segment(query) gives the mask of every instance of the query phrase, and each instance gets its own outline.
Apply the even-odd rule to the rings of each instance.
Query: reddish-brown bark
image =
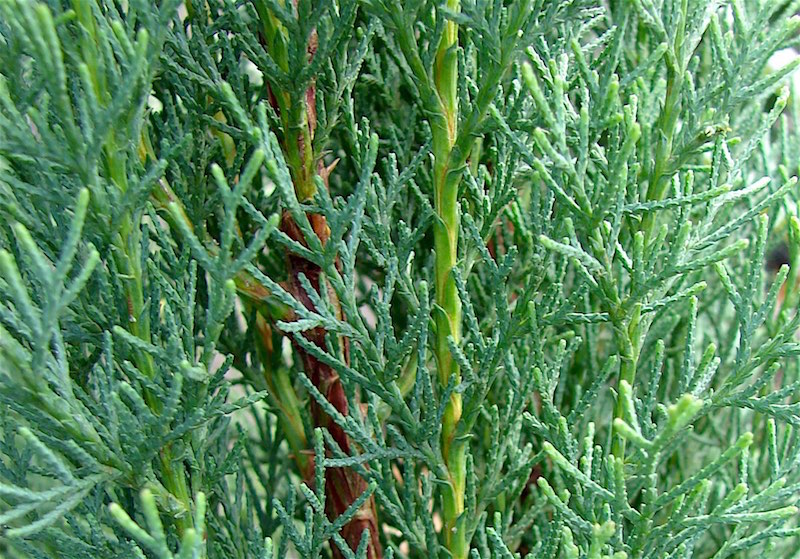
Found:
[[[367,488],[367,482],[351,468],[327,468],[326,473],[326,513],[331,520],[341,515],[358,499]],[[295,343],[295,347],[302,360],[304,371],[317,389],[340,414],[347,416],[350,412],[347,399],[341,380],[335,370],[315,358]],[[369,537],[368,559],[382,559],[383,554],[379,539],[377,513],[374,498],[370,497],[362,506],[353,519],[344,526],[340,534],[352,550],[357,549],[364,531],[368,531]],[[286,284],[287,290],[308,309],[314,310],[314,305],[298,280],[301,274],[306,277],[314,289],[319,292],[321,271],[318,266],[292,253],[287,251],[288,278]],[[342,451],[350,455],[353,445],[346,433],[324,411],[317,401],[311,399],[310,408],[314,426],[327,429]],[[318,175],[326,186],[329,174],[336,165],[336,161],[327,167],[314,155],[312,167],[304,163],[301,168],[291,170],[296,189],[313,184],[313,174]],[[313,140],[317,123],[315,82],[313,78],[303,97],[306,124],[308,128],[307,138]],[[325,244],[331,235],[324,215],[309,214],[308,218],[316,235]],[[307,246],[303,234],[288,214],[284,213],[281,224],[281,230],[294,240]],[[304,333],[305,338],[324,351],[326,347],[325,340],[327,332],[322,328],[316,328]],[[316,32],[312,32],[307,46],[308,60],[312,59],[317,50],[318,38]],[[296,139],[301,161],[307,162],[306,150],[312,146],[306,144],[301,133]],[[280,114],[280,104],[273,89],[268,86],[268,97],[273,108]],[[342,338],[340,342],[345,362],[349,364],[349,340]],[[332,545],[334,559],[341,559],[343,555],[336,545]],[[328,293],[329,300],[341,311],[335,293]],[[309,465],[309,471],[302,473],[308,478],[313,470]],[[283,141],[292,141],[286,136]]]
[[[327,468],[326,473],[326,511],[330,519],[338,518],[367,488],[367,482],[350,468]],[[349,406],[340,377],[336,371],[296,345],[297,350],[302,359],[304,370],[314,385],[338,412],[346,417],[349,413]],[[364,504],[353,519],[342,528],[342,537],[353,550],[357,549],[364,531],[368,530],[370,541],[367,557],[371,559],[381,559],[382,551],[378,536],[377,514],[374,500],[371,496]],[[307,308],[314,311],[314,305],[298,279],[302,273],[313,287],[319,293],[321,271],[318,266],[290,252],[287,257],[289,274],[287,286],[291,294]],[[347,454],[351,452],[352,444],[343,429],[330,418],[313,398],[310,405],[314,426],[327,429],[340,448]],[[309,220],[315,233],[324,244],[328,240],[329,230],[324,216],[309,214]],[[305,244],[302,233],[289,215],[284,213],[281,225],[282,230],[293,240]],[[326,331],[321,327],[304,332],[305,339],[325,350]],[[340,341],[345,362],[349,362],[349,342],[345,337]],[[334,558],[339,559],[344,555],[333,545]],[[327,297],[336,304],[336,295],[331,292]]]

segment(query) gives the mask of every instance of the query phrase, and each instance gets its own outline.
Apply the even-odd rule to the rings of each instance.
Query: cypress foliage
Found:
[[[800,3],[765,0],[317,0],[0,0],[0,557],[39,559],[527,558],[604,559],[798,557],[800,480],[800,191],[797,187],[800,97],[789,82],[798,62],[775,68],[769,60],[797,44]]]

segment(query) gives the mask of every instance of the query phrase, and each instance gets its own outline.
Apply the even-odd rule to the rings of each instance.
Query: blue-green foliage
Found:
[[[441,447],[442,418],[451,393],[461,393],[464,409],[455,435],[468,441],[464,522],[474,558],[656,558],[797,557],[800,535],[796,504],[800,495],[800,231],[798,173],[800,97],[786,85],[796,63],[775,70],[767,64],[775,52],[796,45],[800,2],[675,0],[463,0],[458,11],[436,1],[127,0],[0,0],[0,554],[13,558],[228,558],[327,557],[335,547],[346,557],[367,557],[367,540],[351,551],[339,532],[370,496],[376,500],[385,557],[449,557],[440,531],[442,487],[449,475]],[[463,339],[449,347],[461,369],[462,382],[439,385],[433,351],[435,302],[432,226],[435,219],[428,105],[438,46],[448,20],[459,23],[459,128],[472,142],[462,173],[459,262],[453,273],[463,308]],[[311,202],[298,201],[282,143],[289,133],[271,94],[302,98],[315,87],[314,157],[333,167]],[[350,468],[366,479],[368,490],[336,520],[325,515],[328,468]],[[332,367],[342,380],[352,413],[343,416],[302,370],[301,351]],[[324,290],[298,278],[313,307],[302,304],[286,285],[288,253],[321,268]],[[297,433],[315,457],[310,480],[297,468],[286,391],[299,401]],[[314,400],[355,442],[349,456],[309,416]],[[261,39],[264,13],[287,30],[286,60],[276,59]],[[307,241],[302,245],[277,226],[279,215],[290,216]],[[311,214],[325,215],[331,236],[324,244],[314,232]],[[302,335],[323,328],[329,344],[322,349]],[[766,266],[775,250],[785,250],[785,266]]]

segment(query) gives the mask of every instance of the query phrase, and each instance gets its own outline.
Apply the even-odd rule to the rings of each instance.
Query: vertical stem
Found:
[[[434,203],[437,219],[434,225],[435,265],[435,318],[436,333],[434,350],[440,384],[446,387],[451,381],[460,382],[460,370],[451,353],[448,338],[456,344],[460,343],[462,314],[461,303],[452,274],[452,269],[457,265],[459,226],[460,222],[458,192],[461,168],[451,169],[451,154],[457,138],[458,110],[458,73],[457,64],[458,26],[454,21],[448,21],[438,49],[435,63],[434,82],[439,102],[439,112],[432,119],[434,166]],[[466,536],[466,524],[463,520],[466,478],[466,441],[455,438],[462,411],[462,395],[453,393],[446,407],[442,430],[442,453],[449,475],[448,483],[443,492],[444,539],[453,559],[467,558],[468,544]],[[454,11],[459,10],[459,0],[448,0],[447,7]]]
[[[640,349],[641,332],[640,327],[640,306],[637,305],[632,320],[618,327],[617,340],[620,356],[620,366],[619,383],[625,381],[632,386],[635,378]],[[612,442],[612,456],[622,459],[625,453],[625,439],[615,431]],[[621,397],[617,397],[614,413],[615,418],[624,418],[625,407]]]
[[[666,91],[664,104],[655,125],[656,144],[653,162],[648,178],[646,197],[647,201],[657,201],[664,198],[669,184],[668,167],[672,156],[674,136],[680,112],[682,83],[685,70],[683,59],[683,45],[685,21],[687,10],[686,0],[683,0],[675,41],[671,51],[667,51]],[[619,381],[624,380],[634,386],[641,341],[647,332],[647,325],[641,321],[640,305],[636,305],[632,316],[618,324],[616,337],[621,359]],[[650,212],[643,218],[640,228],[642,235],[642,250],[646,251],[656,229],[657,212]],[[622,459],[625,453],[625,441],[618,433],[614,432],[612,446],[612,454],[616,457]],[[615,419],[624,417],[624,405],[619,397],[616,403],[614,414]]]
[[[118,238],[114,241],[116,250],[115,259],[117,266],[125,275],[125,293],[128,311],[126,325],[130,333],[147,342],[151,342],[149,316],[145,311],[144,288],[144,279],[141,263],[141,235],[140,224],[129,214],[122,219]],[[186,530],[192,528],[191,508],[192,502],[183,465],[176,469],[170,445],[166,445],[159,453],[160,468],[163,485],[183,507],[184,512],[174,520],[179,537],[183,537]],[[78,19],[88,32],[88,36],[82,40],[82,52],[97,99],[103,104],[111,99],[104,74],[98,71],[95,22],[89,4],[83,0],[74,0],[73,5]],[[126,152],[117,145],[112,128],[103,145],[107,173],[112,183],[123,193],[128,189]],[[137,352],[134,359],[139,370],[149,378],[155,378],[155,366],[151,356],[142,352]],[[160,402],[146,391],[144,397],[147,405],[158,414],[161,407]]]
[[[279,412],[278,419],[298,469],[304,479],[310,479],[313,474],[312,464],[306,451],[309,447],[300,413],[301,405],[289,378],[289,371],[282,367],[273,366],[272,328],[264,317],[258,312],[255,319],[255,328],[259,338],[263,373],[268,389],[268,397]]]
[[[311,201],[316,194],[317,184],[315,180],[319,174],[326,184],[327,171],[320,174],[313,143],[316,126],[316,87],[313,79],[301,97],[271,85],[270,99],[281,120],[283,134],[282,147],[291,175],[296,196],[302,202]],[[326,513],[333,520],[346,511],[367,489],[366,480],[350,467],[327,468],[325,473]],[[295,346],[303,362],[303,369],[317,389],[340,414],[347,416],[350,412],[347,398],[339,375],[332,367],[321,362],[300,347]],[[375,498],[370,497],[352,519],[341,528],[341,535],[351,550],[357,550],[365,530],[369,537],[367,559],[381,559],[383,554],[380,542]],[[316,291],[325,290],[322,270],[315,264],[287,251],[288,289],[297,300],[307,308],[313,310],[314,304],[301,284],[300,275],[304,275]],[[262,39],[275,60],[288,72],[287,43],[292,38],[286,37],[286,30],[268,10],[264,4],[256,4],[263,28]],[[310,406],[314,426],[325,428],[344,453],[350,454],[353,443],[341,427],[333,421],[317,402],[312,399]],[[289,214],[285,213],[280,227],[290,238],[306,246],[308,242]],[[327,242],[330,232],[324,215],[308,214],[309,221],[323,245]],[[327,332],[323,327],[304,332],[305,338],[324,351],[326,347]],[[314,56],[317,44],[316,32],[312,32],[306,49],[308,61]],[[340,336],[339,343],[344,361],[349,364],[349,340]],[[328,288],[328,299],[341,319],[342,311],[335,293]],[[334,559],[341,559],[345,555],[333,544],[332,551]]]
[[[131,334],[149,343],[151,341],[149,315],[145,312],[144,289],[144,279],[141,266],[141,235],[140,226],[130,214],[123,218],[116,247],[116,260],[118,268],[125,273],[125,291],[128,311],[127,328]],[[185,512],[175,519],[175,525],[179,536],[183,536],[186,530],[193,527],[191,515],[191,498],[182,464],[176,469],[170,445],[166,445],[159,453],[160,468],[163,485],[181,504]],[[123,151],[118,149],[113,139],[108,138],[105,148],[105,158],[110,178],[115,185],[123,192],[127,189],[126,157]],[[136,352],[134,359],[139,370],[150,379],[156,376],[155,365],[151,356],[143,352]],[[157,413],[161,410],[161,403],[146,391],[144,398],[149,407]]]
[[[678,75],[677,69],[670,63],[667,67],[667,75],[665,103],[661,113],[656,123],[656,143],[654,160],[648,180],[646,199],[650,201],[661,200],[665,195],[669,182],[665,174],[672,152],[674,134],[679,114],[680,93],[681,89],[679,81],[683,78]],[[649,212],[644,217],[641,228],[645,235],[645,245],[650,239],[655,226],[656,212]]]

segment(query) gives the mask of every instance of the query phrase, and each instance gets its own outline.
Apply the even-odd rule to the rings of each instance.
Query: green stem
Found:
[[[680,110],[682,84],[685,69],[682,56],[683,34],[679,31],[676,37],[672,50],[667,52],[667,71],[666,92],[664,105],[655,125],[656,143],[653,164],[650,170],[646,195],[648,201],[662,200],[667,193],[670,177],[667,172],[673,151],[673,143]],[[625,381],[634,386],[641,341],[647,333],[647,322],[641,321],[640,305],[633,305],[634,310],[631,316],[619,322],[616,328],[616,336],[621,360],[620,367],[619,382]],[[642,234],[642,250],[647,251],[657,224],[658,212],[650,212],[643,219],[639,229]],[[625,440],[615,430],[612,445],[612,454],[616,457],[622,459],[625,453]],[[614,418],[624,419],[624,405],[619,397],[615,407]],[[679,23],[679,30],[685,26],[683,17]]]
[[[114,257],[118,269],[125,274],[124,285],[128,314],[126,324],[131,334],[147,342],[151,342],[149,316],[145,308],[143,281],[141,237],[140,225],[132,215],[128,214],[123,218],[118,235],[114,241],[115,246]],[[103,104],[110,102],[111,97],[105,75],[97,61],[101,58],[96,47],[98,33],[90,3],[85,0],[73,0],[73,6],[78,20],[87,32],[81,41],[81,51],[97,100]],[[161,449],[159,456],[163,485],[180,503],[185,512],[176,518],[175,523],[180,538],[193,527],[191,499],[183,465],[175,462],[169,445]],[[115,139],[116,130],[112,127],[104,143],[104,158],[109,178],[122,194],[128,189],[127,170],[127,153]],[[149,378],[155,378],[155,367],[152,356],[138,351],[133,358],[139,370]],[[157,414],[161,411],[161,403],[145,390],[144,398],[148,406]]]
[[[667,71],[667,78],[665,103],[656,125],[656,144],[654,162],[648,180],[648,185],[646,197],[647,201],[657,201],[663,199],[669,184],[669,178],[666,174],[667,168],[672,155],[674,134],[679,114],[680,93],[681,89],[680,82],[682,78],[676,68],[669,64]],[[643,219],[641,229],[645,234],[645,244],[649,241],[654,230],[657,212],[650,212]]]
[[[458,195],[461,173],[461,168],[451,169],[451,154],[457,139],[458,110],[457,69],[458,25],[448,20],[436,57],[434,79],[439,106],[432,123],[434,164],[434,204],[438,219],[434,226],[435,262],[435,317],[436,333],[434,350],[440,384],[446,387],[451,381],[460,382],[460,370],[450,351],[449,338],[456,344],[460,343],[462,315],[461,303],[452,274],[452,269],[457,265],[460,216]],[[465,507],[466,471],[466,442],[456,437],[462,413],[462,398],[460,393],[453,393],[446,407],[442,430],[442,451],[449,478],[443,493],[443,505],[444,537],[447,548],[454,559],[466,559],[469,550],[466,527],[462,517]],[[455,12],[459,9],[459,0],[448,0],[447,7]]]
[[[300,411],[302,406],[291,382],[288,370],[280,365],[276,366],[272,354],[275,350],[272,346],[272,328],[261,313],[256,313],[255,328],[259,336],[259,349],[261,356],[264,378],[268,391],[268,397],[275,408],[279,411],[278,418],[297,467],[304,479],[308,479],[311,474],[311,465],[307,451],[309,447]]]
[[[640,342],[642,338],[641,331],[644,326],[640,320],[641,307],[637,304],[633,318],[617,327],[617,342],[619,346],[620,360],[620,370],[618,387],[624,380],[633,387],[640,350]],[[623,458],[625,453],[625,439],[615,432],[612,443],[612,455],[618,458]],[[615,407],[614,417],[624,419],[625,406],[622,398],[618,396]]]
[[[139,226],[131,215],[126,215],[122,222],[116,244],[116,259],[118,267],[125,272],[125,289],[128,311],[127,326],[132,335],[150,343],[150,329],[149,316],[145,309],[143,282],[143,275],[141,265],[141,234]],[[183,465],[174,461],[169,444],[160,450],[159,459],[163,485],[180,503],[185,512],[176,518],[175,524],[180,537],[193,526],[191,515],[192,503]],[[109,139],[106,144],[105,155],[110,178],[123,193],[127,188],[126,159],[123,151],[118,150],[113,140]],[[139,370],[149,378],[154,378],[156,374],[152,356],[143,352],[137,352],[134,359]],[[150,408],[156,413],[161,412],[161,403],[146,391],[144,398]]]

